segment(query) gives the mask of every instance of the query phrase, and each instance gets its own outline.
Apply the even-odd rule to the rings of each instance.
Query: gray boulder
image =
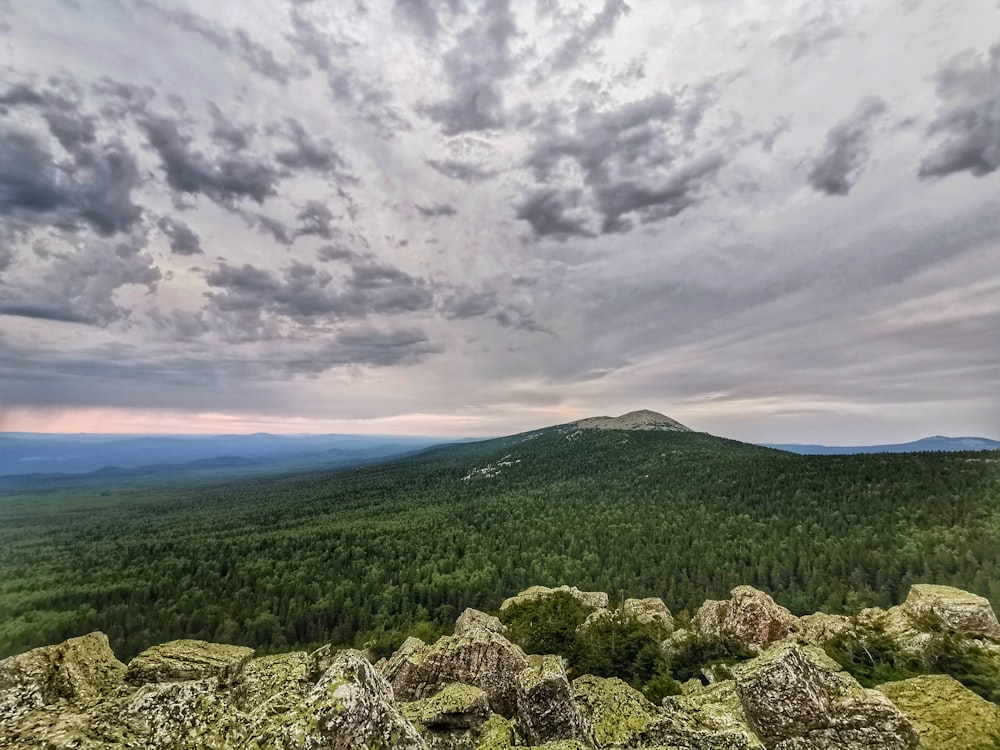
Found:
[[[512,597],[505,599],[500,608],[502,611],[512,605],[533,601],[550,596],[555,593],[560,592],[567,593],[586,606],[597,609],[607,609],[609,601],[608,594],[603,592],[584,592],[575,587],[565,585],[554,588],[543,586],[533,586]]]
[[[704,603],[692,620],[692,629],[701,635],[732,638],[745,646],[761,650],[784,638],[792,631],[797,619],[785,608],[775,603],[769,595],[749,586],[738,586],[731,591],[731,598],[727,601],[708,600]]]
[[[417,731],[394,704],[392,688],[358,650],[346,650],[339,653],[329,668],[301,702],[285,713],[273,719],[257,729],[248,746],[258,748],[277,748],[281,750],[353,750],[360,747],[369,750],[423,750],[426,746]]]
[[[1000,624],[988,600],[983,597],[953,587],[925,584],[914,584],[911,588],[906,600],[901,606],[904,613],[916,623],[925,623],[934,628],[954,632],[960,635],[1000,640]]]
[[[556,740],[576,740],[588,746],[592,745],[590,728],[573,698],[573,688],[567,676],[562,658],[555,656],[532,656],[528,657],[531,665],[520,673],[519,679],[522,692],[519,697],[517,711],[518,727],[522,735],[533,745]]]
[[[62,702],[83,703],[99,699],[121,686],[126,668],[115,656],[110,647],[107,636],[98,631],[84,636],[70,639],[58,645],[42,647],[0,661],[0,722],[11,722],[37,708]]]
[[[459,617],[456,622],[453,635],[460,636],[475,629],[481,629],[496,633],[500,635],[505,635],[506,631],[506,626],[497,618],[475,609],[467,608]]]
[[[480,627],[473,627],[459,635],[443,637],[430,646],[414,638],[408,638],[386,664],[384,674],[391,684],[397,699],[403,701],[415,701],[431,697],[449,683],[457,682],[478,687],[485,692],[491,710],[509,718],[515,715],[520,691],[519,675],[529,664],[523,651],[500,634]]]
[[[848,750],[866,748],[888,750],[916,750],[919,742],[915,729],[902,713],[881,693],[863,688],[820,650],[787,642],[774,647],[761,656],[738,667],[735,688],[749,723],[767,747],[782,750],[801,748]]]
[[[177,640],[154,646],[140,653],[129,663],[125,676],[127,682],[133,685],[203,679],[216,676],[225,684],[238,678],[244,666],[253,656],[253,649],[245,647],[211,643],[197,640]]]

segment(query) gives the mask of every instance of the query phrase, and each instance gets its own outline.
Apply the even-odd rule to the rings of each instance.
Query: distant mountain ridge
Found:
[[[1000,441],[977,437],[950,437],[937,435],[906,443],[863,446],[832,446],[805,444],[762,444],[762,446],[805,455],[846,455],[853,454],[931,452],[984,451],[1000,450]]]
[[[439,439],[422,437],[351,435],[271,435],[264,433],[249,435],[82,435],[15,433],[0,433],[0,478],[16,475],[85,475],[100,471],[135,471],[146,474],[176,467],[188,470],[235,469],[241,461],[246,466],[285,463],[307,463],[322,464],[383,457],[421,449],[443,442]]]

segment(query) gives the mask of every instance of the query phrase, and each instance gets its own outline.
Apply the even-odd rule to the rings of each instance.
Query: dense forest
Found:
[[[731,587],[744,582],[763,589],[797,614],[819,610],[834,613],[899,603],[913,581],[956,585],[1000,602],[1000,455],[993,453],[798,456],[695,433],[551,430],[507,438],[432,449],[416,456],[338,472],[221,481],[184,480],[0,494],[0,657],[97,629],[107,632],[119,657],[128,658],[152,643],[185,637],[251,645],[265,652],[326,643],[393,644],[407,631],[428,637],[449,630],[463,607],[495,610],[505,598],[532,584],[569,584],[622,596],[660,596],[674,612],[692,611],[707,598],[726,598]]]

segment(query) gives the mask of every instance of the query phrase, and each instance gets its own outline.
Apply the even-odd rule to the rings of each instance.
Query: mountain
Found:
[[[604,416],[587,418],[570,424],[582,429],[621,430],[657,430],[683,432],[690,432],[690,429],[678,422],[660,413],[649,410],[640,410],[630,412],[615,418]]]
[[[804,455],[836,455],[886,453],[908,453],[925,451],[938,452],[983,451],[1000,450],[1000,441],[977,437],[949,437],[937,435],[906,443],[866,446],[831,446],[800,444],[763,444],[768,447]]]
[[[293,471],[270,466],[226,469],[224,473],[168,472],[152,476],[94,476],[86,482],[0,489],[0,657],[95,629],[107,633],[116,651],[129,657],[157,642],[185,637],[251,645],[273,651],[331,641],[342,645],[399,640],[411,633],[439,636],[463,608],[494,609],[511,590],[570,582],[612,593],[661,597],[679,610],[694,611],[706,597],[719,598],[740,582],[763,588],[797,613],[820,610],[835,613],[899,601],[912,582],[933,578],[1000,602],[1000,507],[990,453],[862,454],[844,457],[802,456],[697,432],[662,429],[588,429],[565,424],[501,438],[435,446],[411,454],[339,469],[313,463]]]
[[[142,473],[150,473],[149,468],[176,466],[181,470],[190,470],[192,462],[207,462],[200,469],[209,470],[213,460],[247,460],[260,464],[281,462],[295,464],[329,465],[331,458],[378,458],[420,449],[443,442],[439,439],[422,437],[351,435],[272,435],[265,433],[247,435],[169,436],[155,435],[133,436],[111,435],[54,435],[22,433],[0,434],[0,478],[15,475],[81,475],[111,467],[138,470]]]

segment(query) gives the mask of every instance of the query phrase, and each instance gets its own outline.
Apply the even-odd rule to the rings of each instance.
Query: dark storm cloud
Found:
[[[447,0],[443,3],[439,0],[395,0],[394,7],[394,12],[413,25],[425,36],[430,39],[434,39],[441,30],[441,24],[439,12],[446,5],[452,12],[456,12],[461,6],[460,0]]]
[[[234,35],[236,48],[242,60],[254,71],[283,85],[287,85],[293,74],[292,68],[282,64],[277,61],[272,51],[250,37],[245,30],[237,29]]]
[[[139,86],[118,81],[108,77],[104,77],[90,88],[101,99],[100,114],[109,121],[121,121],[134,117],[139,117],[145,115],[149,105],[156,96],[155,90],[147,86]]]
[[[326,76],[329,91],[335,104],[346,106],[381,138],[391,140],[399,133],[413,128],[397,106],[386,82],[379,74],[365,74],[354,63],[352,56],[361,50],[361,46],[346,33],[345,29],[352,27],[353,19],[338,19],[324,30],[303,11],[304,3],[292,6],[291,18],[292,32],[287,38],[300,54],[311,59]],[[368,11],[359,5],[355,10],[363,17]]]
[[[809,55],[820,52],[831,43],[847,34],[848,26],[842,12],[839,13],[836,5],[824,6],[818,4],[814,6],[804,5],[803,8],[815,14],[801,20],[794,32],[783,34],[776,39],[775,45],[786,53],[789,62],[795,62]]]
[[[325,239],[331,239],[337,231],[333,225],[334,215],[326,205],[319,201],[309,201],[297,214],[299,225],[296,231],[296,236],[315,236]]]
[[[482,182],[496,176],[497,172],[486,169],[478,165],[457,160],[445,159],[447,160],[427,160],[426,163],[441,174],[452,179],[462,181],[470,184]]]
[[[235,53],[251,70],[284,86],[298,73],[293,66],[279,63],[275,57],[273,52],[255,40],[243,28],[231,32],[194,13],[176,8],[165,8],[149,0],[136,0],[136,6],[183,31],[198,36],[223,53]]]
[[[446,135],[497,128],[505,124],[506,120],[500,82],[514,71],[511,47],[511,41],[517,32],[515,18],[508,0],[489,2],[474,15],[474,23],[459,34],[453,47],[444,54],[443,66],[451,91],[445,99],[422,107],[422,112],[438,123]]]
[[[454,206],[446,203],[436,203],[428,206],[424,206],[419,204],[414,204],[415,207],[422,216],[426,218],[431,218],[453,216],[458,213]]]
[[[130,313],[116,302],[116,294],[122,286],[141,285],[152,291],[162,276],[149,254],[141,253],[132,243],[91,240],[68,252],[63,252],[52,257],[39,280],[15,285],[9,282],[0,283],[0,296],[4,301],[0,309],[0,314],[104,326],[119,320]]]
[[[504,328],[512,328],[532,332],[550,332],[539,324],[523,305],[502,301],[499,290],[488,287],[477,290],[460,290],[444,300],[440,307],[442,314],[450,320],[489,317]]]
[[[557,123],[546,123],[538,127],[539,136],[526,162],[539,185],[514,206],[517,218],[529,223],[535,236],[563,239],[629,231],[636,221],[649,223],[672,217],[696,203],[725,162],[721,153],[708,152],[698,156],[688,155],[690,141],[715,94],[714,82],[699,86],[683,101],[662,92],[601,113],[582,106],[575,114],[571,129],[559,128]],[[575,165],[581,175],[579,182],[561,177],[566,162]]]
[[[259,212],[249,211],[238,211],[239,214],[247,224],[285,246],[291,246],[295,240],[295,231],[282,222]]]
[[[249,155],[230,153],[214,157],[200,151],[194,146],[192,137],[182,132],[178,123],[164,116],[147,115],[140,122],[150,144],[158,154],[169,186],[178,193],[203,194],[222,206],[231,207],[241,199],[248,198],[260,203],[276,194],[280,175],[273,166],[264,161]]]
[[[941,103],[937,114],[928,132],[938,140],[938,145],[922,160],[918,174],[921,179],[940,177],[964,171],[978,177],[992,173],[1000,167],[1000,43],[990,49],[988,54],[976,56],[968,52],[952,60],[937,74],[936,91]]]
[[[251,139],[257,130],[254,126],[241,126],[227,118],[216,104],[209,102],[208,109],[213,121],[213,125],[210,133],[214,141],[225,148],[235,151],[240,151],[248,148]]]
[[[291,357],[280,363],[281,368],[293,373],[317,374],[335,367],[362,365],[376,367],[387,367],[414,364],[443,351],[442,347],[436,344],[419,328],[405,328],[385,330],[363,327],[343,332],[316,351],[311,351],[297,357]]]
[[[553,54],[549,65],[553,71],[560,71],[573,67],[596,40],[604,36],[612,34],[620,18],[627,13],[630,9],[624,0],[605,0],[604,7],[589,21],[576,30]]]
[[[886,103],[879,98],[868,97],[861,101],[852,114],[832,128],[827,135],[823,151],[814,161],[808,179],[813,188],[830,195],[847,195],[864,170],[869,157],[869,143],[877,120],[886,110]]]
[[[96,120],[94,116],[81,110],[82,93],[76,81],[67,76],[49,79],[49,88],[39,90],[26,83],[15,84],[0,96],[0,114],[9,108],[28,107],[35,109],[46,123],[50,133],[68,153],[76,155],[96,142]]]
[[[581,215],[579,211],[581,204],[581,192],[560,190],[553,188],[540,188],[532,192],[521,202],[515,205],[515,214],[518,219],[528,222],[536,237],[551,237],[555,239],[566,239],[573,236],[582,237],[594,236],[594,232],[588,228],[589,219],[587,215]]]
[[[140,220],[142,209],[132,201],[132,194],[140,180],[139,171],[132,156],[121,143],[77,149],[72,162],[57,160],[36,136],[0,123],[0,216],[33,224],[49,224],[65,229],[76,229],[83,223],[104,236],[127,230]]]
[[[347,248],[336,245],[327,245],[320,248],[317,252],[317,258],[323,262],[350,261],[361,261],[361,255]]]
[[[325,175],[334,176],[345,182],[351,181],[346,160],[327,138],[317,139],[310,135],[298,121],[288,118],[285,122],[291,146],[277,152],[275,156],[279,163],[292,170],[311,170]]]
[[[288,319],[301,323],[363,318],[375,314],[390,315],[423,311],[432,308],[434,296],[429,284],[392,266],[364,259],[352,263],[347,277],[338,277],[309,265],[295,262],[278,274],[248,265],[232,267],[225,263],[207,274],[206,281],[215,291],[207,293],[211,310],[223,316],[239,316],[248,329],[262,330],[261,315]]]
[[[158,228],[167,236],[172,253],[179,255],[192,255],[202,253],[200,238],[188,225],[178,220],[168,217],[161,217],[157,223]]]

